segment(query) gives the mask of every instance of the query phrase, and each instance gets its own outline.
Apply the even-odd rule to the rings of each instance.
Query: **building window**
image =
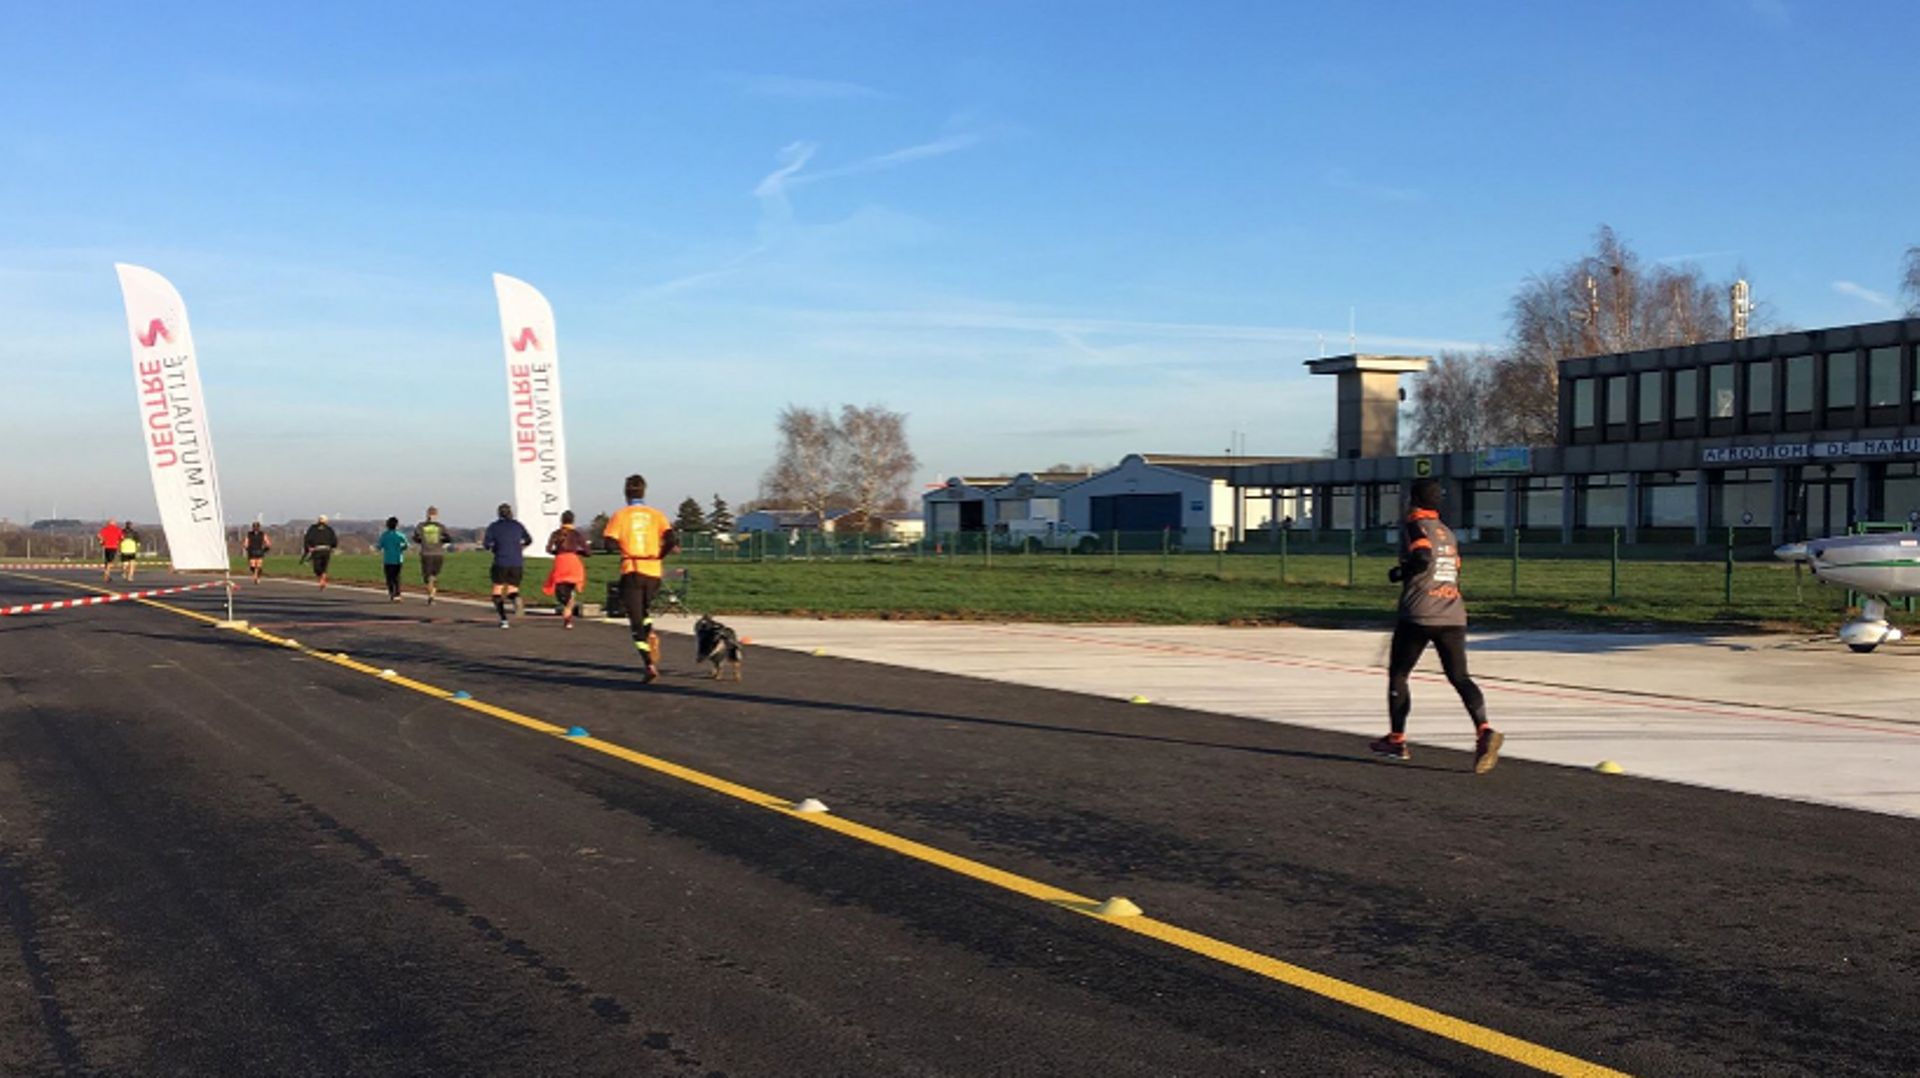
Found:
[[[1648,528],[1692,528],[1696,521],[1696,484],[1699,473],[1692,471],[1672,472],[1656,472],[1643,475],[1640,488],[1642,502],[1641,525]]]
[[[1697,417],[1698,373],[1696,369],[1683,369],[1673,373],[1673,417],[1677,420],[1691,420]]]
[[[1892,521],[1920,522],[1920,467],[1913,464],[1888,463],[1885,467],[1883,506],[1883,518]]]
[[[1773,377],[1772,365],[1770,361],[1752,362],[1747,367],[1748,384],[1747,409],[1748,414],[1771,414]]]
[[[1709,524],[1713,527],[1770,527],[1773,502],[1772,494],[1771,469],[1731,469],[1719,473],[1719,481],[1710,488],[1710,509]]]
[[[1628,380],[1626,376],[1611,376],[1606,379],[1606,423],[1611,426],[1624,424],[1629,421],[1627,402],[1628,398]]]
[[[1627,525],[1627,481],[1625,473],[1603,473],[1582,477],[1579,486],[1579,517],[1581,526],[1588,528],[1621,528]]]
[[[1581,378],[1573,381],[1573,424],[1576,429],[1586,429],[1595,426],[1594,393],[1593,378]]]
[[[1811,355],[1790,356],[1784,361],[1785,371],[1785,411],[1790,414],[1808,413],[1812,411],[1814,390],[1814,361]]]
[[[1830,353],[1826,358],[1827,407],[1830,411],[1852,409],[1858,404],[1856,355],[1852,352]]]
[[[1662,373],[1657,371],[1641,372],[1639,379],[1638,421],[1643,425],[1656,424],[1660,421],[1662,410],[1661,387]]]
[[[1523,527],[1538,529],[1559,529],[1562,525],[1562,508],[1564,500],[1561,482],[1558,477],[1533,477],[1526,480],[1520,492],[1521,503],[1520,512]]]
[[[1735,413],[1734,369],[1732,364],[1717,364],[1708,368],[1708,392],[1709,418],[1714,419],[1731,419]]]
[[[1897,346],[1871,349],[1868,354],[1868,405],[1875,408],[1899,406],[1900,400],[1900,351]]]

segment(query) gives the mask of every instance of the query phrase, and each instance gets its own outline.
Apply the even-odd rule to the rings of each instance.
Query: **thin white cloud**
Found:
[[[1338,166],[1329,170],[1325,177],[1326,183],[1337,190],[1360,195],[1383,202],[1404,203],[1424,202],[1427,198],[1426,192],[1416,188],[1395,186],[1357,178],[1347,168]]]
[[[839,100],[884,99],[893,96],[873,87],[849,81],[800,77],[771,74],[748,74],[736,73],[725,76],[743,93],[752,96],[794,100]]]
[[[769,203],[786,206],[788,190],[804,184],[878,172],[959,152],[979,144],[983,140],[981,135],[971,132],[954,134],[815,172],[805,171],[819,147],[816,143],[801,141],[790,143],[779,152],[780,165],[757,184],[754,190],[755,196]]]
[[[1889,312],[1898,313],[1901,309],[1891,296],[1865,287],[1852,281],[1838,280],[1831,283],[1833,291],[1862,301]]]
[[[799,318],[829,321],[846,321],[879,327],[1026,332],[1049,335],[1070,344],[1078,354],[1089,358],[1114,356],[1113,350],[1091,348],[1083,339],[1090,336],[1229,341],[1301,345],[1325,339],[1345,339],[1345,331],[1239,324],[1167,322],[1010,313],[995,311],[872,311],[847,310],[794,312]],[[1424,350],[1472,350],[1486,347],[1488,342],[1362,334],[1356,342],[1361,348],[1396,348]]]
[[[1739,256],[1740,252],[1736,250],[1713,250],[1709,251],[1690,252],[1664,256],[1653,260],[1655,265],[1668,265],[1720,259]]]
[[[971,133],[959,133],[870,157],[837,167],[795,177],[795,185],[883,171],[911,163],[941,157],[973,147],[982,141],[981,136]]]
[[[780,165],[757,184],[753,192],[755,196],[764,200],[785,200],[787,188],[795,176],[801,172],[817,150],[817,144],[803,141],[795,141],[782,148],[779,154]]]

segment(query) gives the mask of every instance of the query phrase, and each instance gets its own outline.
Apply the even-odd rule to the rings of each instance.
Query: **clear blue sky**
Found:
[[[884,403],[907,413],[923,477],[1115,459],[1127,451],[1220,452],[1238,429],[1252,453],[1318,453],[1331,425],[1331,388],[1302,374],[1320,334],[1342,351],[1353,307],[1362,349],[1409,352],[1499,340],[1516,283],[1584,251],[1597,224],[1611,223],[1648,259],[1691,258],[1716,277],[1743,269],[1781,320],[1810,327],[1892,317],[1902,250],[1920,239],[1914,5],[1733,0],[1563,4],[1090,2],[533,4],[467,0],[458,4],[44,4],[13,18],[0,106],[0,363],[10,390],[0,515],[152,515],[113,261],[151,265],[180,286],[194,318],[229,517],[416,514],[430,500],[475,523],[510,492],[505,398],[489,274],[505,271],[542,287],[557,309],[577,508],[612,505],[620,475],[643,469],[667,506],[688,494],[750,498],[773,450],[772,419],[784,404]]]

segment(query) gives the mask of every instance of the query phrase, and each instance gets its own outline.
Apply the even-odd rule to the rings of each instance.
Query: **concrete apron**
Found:
[[[1488,701],[1490,720],[1507,735],[1504,757],[1586,768],[1614,760],[1630,775],[1920,817],[1920,646],[1884,647],[1873,655],[1854,655],[1832,638],[1494,632],[1472,636],[1470,666]],[[725,621],[755,644],[1020,684],[1213,712],[1351,733],[1356,755],[1365,754],[1364,739],[1385,732],[1386,631],[1270,628],[1100,626],[795,619],[729,615]],[[1430,650],[1414,676],[1410,741],[1470,751],[1473,731]]]

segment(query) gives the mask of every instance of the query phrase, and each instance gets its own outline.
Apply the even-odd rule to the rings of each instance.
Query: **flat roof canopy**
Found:
[[[1339,374],[1352,372],[1417,373],[1427,369],[1432,357],[1420,356],[1362,354],[1349,354],[1305,361],[1312,374]]]

